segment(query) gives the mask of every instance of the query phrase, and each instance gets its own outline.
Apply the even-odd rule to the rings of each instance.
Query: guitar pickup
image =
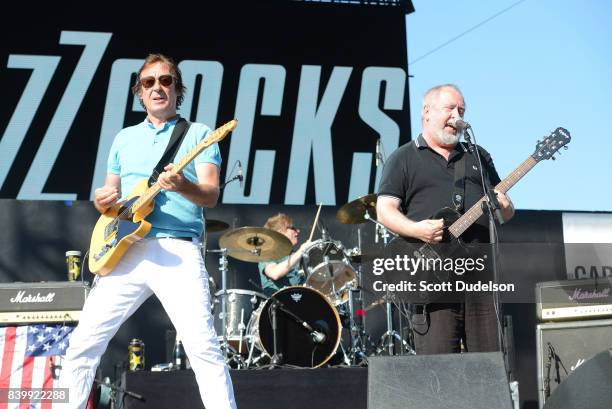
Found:
[[[114,247],[116,243],[116,239],[109,244],[105,244],[102,248],[98,253],[94,254],[94,260],[98,261],[100,259],[105,256],[108,251]]]

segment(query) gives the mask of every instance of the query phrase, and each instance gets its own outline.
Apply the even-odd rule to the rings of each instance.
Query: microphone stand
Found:
[[[221,190],[222,190],[226,187],[225,186],[232,182],[236,180],[242,181],[243,177],[242,175],[238,174],[222,183],[219,188]]]
[[[464,131],[464,138],[468,145],[469,151],[476,157],[478,165],[483,190],[485,193],[485,200],[482,201],[481,205],[483,212],[487,215],[489,223],[489,236],[492,252],[492,271],[493,275],[492,279],[494,283],[498,283],[499,279],[498,270],[498,265],[499,243],[496,227],[496,220],[501,226],[504,222],[500,206],[495,193],[490,183],[486,183],[485,172],[478,149],[471,139],[475,139],[474,134],[470,135],[471,126],[468,125]],[[498,292],[494,291],[493,296],[494,310],[496,319],[497,339],[500,350],[504,357],[504,361],[506,368],[506,372],[509,376],[509,365],[507,361],[508,356],[503,341],[503,329],[501,321],[501,312]]]
[[[277,319],[277,310],[279,306],[278,300],[273,298],[273,300],[269,310],[271,315],[271,324],[273,335],[273,356],[271,357],[271,361],[269,369],[274,369],[278,367],[282,364],[283,358],[282,353],[279,353],[279,345]]]
[[[114,405],[116,398],[116,394],[121,394],[124,396],[128,396],[134,399],[138,400],[142,402],[146,402],[145,396],[130,391],[120,386],[118,386],[113,383],[112,384],[108,378],[102,380],[94,378],[94,382],[98,384],[103,388],[105,387],[110,389],[112,391],[110,399]]]
[[[230,175],[234,173],[234,171],[238,166],[238,171],[236,175],[222,183],[219,187],[220,191],[224,189],[228,184],[236,180],[240,181],[240,188],[242,188],[242,183],[244,178],[243,174],[242,167],[240,160],[237,160],[231,170]]]
[[[283,312],[293,319],[297,323],[303,327],[308,331],[313,338],[313,341],[323,343],[327,337],[325,334],[323,334],[325,338],[321,341],[316,341],[314,338],[316,335],[317,331],[306,321],[287,308],[283,302],[274,296],[269,297],[273,300],[273,305],[276,304],[276,308]]]

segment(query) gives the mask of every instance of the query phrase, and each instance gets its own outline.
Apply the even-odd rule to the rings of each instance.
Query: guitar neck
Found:
[[[225,138],[226,135],[235,128],[237,124],[237,120],[232,120],[220,127],[210,133],[205,139],[201,141],[187,154],[178,162],[174,164],[174,166],[170,173],[174,174],[179,173],[205,149],[211,145]],[[157,181],[151,186],[132,204],[131,209],[132,214],[136,213],[153,200],[154,198],[162,189]]]
[[[448,229],[451,235],[457,238],[467,230],[483,213],[482,206],[482,202],[486,200],[486,196],[483,196],[467,211],[456,221]],[[505,194],[509,190],[539,162],[532,158],[531,156],[520,165],[503,180],[499,184],[495,186],[495,190]]]

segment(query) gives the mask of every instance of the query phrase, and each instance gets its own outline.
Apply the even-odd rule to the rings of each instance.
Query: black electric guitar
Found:
[[[461,236],[471,225],[483,215],[483,201],[487,200],[485,195],[463,214],[459,213],[452,208],[446,207],[438,211],[431,219],[444,219],[445,232],[441,244],[415,243],[414,239],[409,238],[397,237],[390,242],[385,250],[385,258],[394,258],[399,254],[405,254],[409,252],[412,257],[430,261],[431,266],[435,265],[432,260],[446,260],[465,253],[458,250],[463,247]],[[555,154],[572,140],[570,134],[566,129],[559,127],[541,141],[537,143],[535,151],[509,175],[497,185],[494,189],[504,194],[508,191],[539,162],[543,160],[554,159]],[[435,269],[435,273],[424,271],[413,273],[412,282],[416,276],[425,277],[432,282],[444,282],[450,279],[451,272],[445,270]],[[436,295],[435,293],[412,292],[412,302],[431,302]],[[440,262],[436,266],[440,266]]]

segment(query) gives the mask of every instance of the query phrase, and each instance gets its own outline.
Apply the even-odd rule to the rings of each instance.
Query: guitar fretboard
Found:
[[[449,231],[456,239],[467,230],[483,213],[482,206],[482,202],[487,199],[483,196],[467,211],[456,221],[448,228]],[[520,165],[495,187],[496,190],[504,194],[513,186],[535,166],[538,162],[531,156]]]
[[[172,172],[175,174],[182,170],[200,153],[209,146],[225,138],[225,136],[235,128],[237,124],[237,120],[233,119],[215,130],[203,140],[178,162],[174,166]],[[136,213],[150,202],[162,189],[158,182],[156,182],[146,190],[133,204],[130,209],[132,214]]]

